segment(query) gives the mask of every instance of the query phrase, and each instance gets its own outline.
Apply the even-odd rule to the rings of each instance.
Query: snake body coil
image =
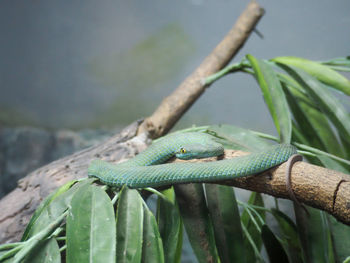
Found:
[[[100,160],[93,160],[88,169],[88,176],[97,177],[100,181],[110,186],[121,187],[125,185],[131,188],[135,188],[154,187],[182,183],[207,182],[212,182],[256,174],[264,171],[287,161],[290,156],[296,153],[295,147],[287,144],[280,144],[269,147],[265,151],[231,159],[211,162],[185,163],[175,163],[161,164],[175,155],[180,158],[189,159],[188,155],[198,158],[216,156],[223,153],[223,149],[221,145],[214,141],[212,136],[204,133],[183,133],[165,136],[161,139],[142,152],[134,158],[123,163],[116,165]]]

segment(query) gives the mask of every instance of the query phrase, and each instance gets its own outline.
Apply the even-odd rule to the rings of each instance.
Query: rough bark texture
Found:
[[[293,165],[292,172],[292,188],[298,201],[319,209],[323,210],[334,216],[338,220],[350,226],[350,175],[345,174],[332,170],[303,162],[298,162]],[[219,184],[233,186],[257,192],[268,194],[280,198],[291,199],[286,188],[286,163],[264,173],[252,176],[239,178],[232,180],[217,182]],[[239,151],[226,150],[223,159],[228,159],[247,154],[243,152]],[[211,161],[216,160],[219,158],[208,158],[201,161]],[[175,161],[182,162],[180,159]],[[190,160],[194,162],[199,160]]]
[[[71,180],[86,177],[87,168],[92,159],[101,158],[113,162],[131,157],[135,155],[146,147],[146,136],[139,136],[134,138],[140,122],[136,122],[125,128],[121,133],[112,137],[103,143],[78,152],[53,162],[34,171],[24,178],[19,181],[17,188],[0,200],[0,243],[18,241],[22,234],[33,213],[42,200],[50,193],[58,187]]]
[[[141,126],[138,133],[149,132],[152,138],[156,138],[166,134],[204,91],[206,87],[202,84],[203,79],[222,69],[235,55],[243,45],[259,20],[264,15],[264,9],[259,6],[255,1],[251,1],[238,19],[233,27],[212,52],[193,73],[185,79],[181,85],[170,95],[164,99],[155,112],[149,117],[145,121]]]

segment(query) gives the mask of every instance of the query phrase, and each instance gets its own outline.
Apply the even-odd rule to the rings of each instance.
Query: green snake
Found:
[[[187,159],[202,158],[221,155],[224,151],[223,146],[215,140],[213,136],[205,133],[193,132],[187,132],[185,133],[176,133],[163,137],[151,145],[147,149],[128,161],[116,165],[100,160],[93,160],[88,169],[88,175],[91,177],[97,177],[102,183],[119,188],[125,185],[131,188],[136,188],[155,187],[183,183],[196,183],[213,182],[251,175],[259,173],[285,162],[296,153],[296,148],[288,144],[279,144],[272,146],[261,152],[235,158],[210,162],[201,162],[163,163],[175,156],[181,159]]]

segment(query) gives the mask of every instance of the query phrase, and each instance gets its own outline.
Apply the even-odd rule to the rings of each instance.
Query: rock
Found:
[[[75,132],[67,130],[49,131],[44,129],[29,127],[21,127],[19,128],[4,128],[0,129],[0,198],[15,188],[18,180],[25,176],[32,171],[50,162],[79,150],[93,145],[111,135],[111,132],[100,130],[84,130],[79,132]]]

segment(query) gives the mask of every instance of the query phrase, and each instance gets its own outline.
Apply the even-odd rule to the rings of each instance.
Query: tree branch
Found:
[[[298,162],[293,165],[292,172],[292,188],[297,199],[301,202],[311,206],[325,211],[332,215],[338,220],[350,226],[350,175],[345,174],[332,170],[304,162]],[[261,174],[224,181],[215,182],[215,183],[225,185],[237,187],[257,192],[268,194],[272,196],[280,198],[291,199],[286,187],[286,164],[284,163],[277,167]],[[225,150],[225,155],[219,159],[229,159],[248,154],[241,151]],[[211,161],[216,160],[219,158],[208,158],[199,161]],[[197,162],[200,160],[191,160],[191,162]],[[180,159],[175,162],[183,162]]]
[[[100,144],[78,152],[53,162],[34,171],[19,181],[17,188],[0,200],[0,243],[19,241],[22,234],[33,213],[37,207],[45,197],[57,188],[69,181],[87,176],[87,168],[92,159],[101,158],[112,162],[132,157],[139,151],[147,147],[145,143],[139,135],[136,140],[131,140],[135,135],[140,122],[135,122],[126,128],[120,133]]]
[[[186,78],[183,82],[172,94],[165,98],[156,110],[150,117],[146,118],[145,122],[140,127],[138,134],[148,132],[152,138],[157,138],[167,133],[205,90],[207,86],[203,85],[203,79],[215,73],[220,70],[229,63],[229,62],[241,48],[264,13],[264,9],[258,5],[255,1],[251,1],[238,19],[233,27],[212,52],[192,74]]]

